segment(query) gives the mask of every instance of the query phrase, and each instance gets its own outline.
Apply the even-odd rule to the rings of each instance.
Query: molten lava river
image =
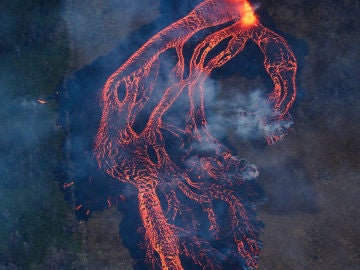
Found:
[[[258,123],[267,127],[265,137],[269,145],[285,136],[286,130],[278,127],[280,122],[292,119],[288,113],[294,101],[296,92],[295,79],[297,65],[295,57],[284,38],[260,24],[249,1],[239,0],[204,0],[187,15],[160,31],[144,44],[107,79],[101,93],[102,114],[94,146],[94,151],[98,164],[107,174],[121,182],[133,185],[137,191],[138,209],[142,224],[148,265],[156,269],[257,269],[261,246],[259,235],[262,223],[256,218],[254,200],[256,192],[253,188],[258,172],[255,166],[235,155],[210,133],[205,113],[204,94],[207,80],[214,70],[220,69],[243,50],[246,44],[253,42],[264,55],[264,68],[273,82],[273,92],[266,98],[272,112]],[[179,116],[183,115],[184,122],[178,121],[168,112],[183,93],[189,104],[176,112]],[[169,69],[167,73],[159,72],[164,66]],[[189,50],[190,42],[195,46]]]

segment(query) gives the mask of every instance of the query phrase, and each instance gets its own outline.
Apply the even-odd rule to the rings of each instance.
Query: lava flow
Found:
[[[273,91],[268,100],[273,110],[260,124],[264,125],[265,135],[269,144],[279,141],[287,131],[278,127],[280,122],[290,118],[289,110],[294,101],[296,92],[295,77],[297,66],[295,57],[285,40],[277,34],[261,25],[248,1],[240,0],[205,0],[184,17],[164,29],[150,39],[139,49],[116,71],[109,77],[102,91],[103,110],[94,148],[98,164],[111,176],[124,183],[130,183],[137,188],[140,215],[144,229],[149,264],[164,269],[189,269],[184,265],[197,265],[203,269],[257,269],[260,248],[259,235],[261,224],[256,218],[254,210],[255,192],[253,188],[258,173],[256,167],[235,155],[210,134],[205,116],[204,99],[205,81],[214,69],[220,68],[242,51],[248,41],[254,42],[264,55],[264,67],[273,82]],[[179,127],[178,123],[169,122],[164,116],[185,89],[189,105],[185,127]],[[167,75],[166,83],[159,83],[160,57],[169,51],[175,51],[176,63]],[[153,95],[162,97],[148,114],[144,128],[139,132],[135,127],[137,119]],[[206,36],[197,41],[190,57],[185,52],[184,45],[199,32],[206,32]],[[169,138],[170,144],[179,145],[181,149],[174,155],[174,147],[169,147]]]

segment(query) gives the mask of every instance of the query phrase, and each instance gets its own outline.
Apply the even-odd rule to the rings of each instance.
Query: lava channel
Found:
[[[257,269],[261,245],[259,238],[261,223],[256,217],[252,197],[255,193],[252,187],[258,174],[256,167],[244,159],[234,155],[214,137],[210,134],[205,116],[204,99],[205,82],[214,69],[219,69],[242,51],[248,41],[255,43],[264,55],[264,67],[273,82],[273,90],[268,99],[273,113],[261,122],[265,126],[276,127],[280,121],[290,118],[289,111],[295,99],[296,93],[295,78],[297,66],[295,57],[285,39],[261,24],[248,1],[238,0],[205,0],[193,9],[189,14],[165,28],[151,38],[109,77],[102,90],[101,101],[103,106],[101,119],[94,146],[94,150],[99,166],[118,181],[134,185],[138,192],[138,208],[145,234],[147,260],[150,266],[174,270],[187,269],[186,264],[197,265],[203,269]],[[186,122],[184,127],[179,127],[176,122],[166,121],[164,115],[184,91],[189,103],[187,110],[183,110]],[[158,83],[162,56],[169,51],[175,51],[177,64],[168,72],[167,83]],[[150,112],[142,130],[135,129],[137,119],[153,95],[162,95]],[[207,33],[205,37],[198,41],[187,61],[184,51],[184,45],[199,31]],[[270,145],[281,139],[287,133],[284,129],[267,128],[266,140]],[[181,149],[174,155],[173,148],[169,148],[169,137],[175,145],[179,145]],[[225,44],[220,51],[217,46],[221,43]]]

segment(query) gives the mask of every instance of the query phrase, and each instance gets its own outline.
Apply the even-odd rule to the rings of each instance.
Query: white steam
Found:
[[[249,138],[253,139],[263,137],[267,137],[273,135],[280,135],[285,133],[287,129],[291,127],[292,123],[291,119],[288,119],[273,121],[268,120],[274,118],[279,114],[271,108],[271,105],[260,90],[256,90],[248,94],[237,94],[230,99],[222,100],[213,100],[211,105],[212,109],[208,114],[209,129],[214,135],[220,139],[225,137],[228,132],[233,132],[238,136],[242,138]]]

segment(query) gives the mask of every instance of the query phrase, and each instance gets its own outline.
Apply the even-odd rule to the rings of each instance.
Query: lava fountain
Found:
[[[264,67],[273,82],[273,90],[268,99],[273,112],[260,123],[265,126],[267,143],[271,144],[281,139],[287,131],[278,123],[290,118],[289,110],[294,101],[296,93],[295,78],[297,66],[295,57],[287,43],[281,36],[261,25],[248,1],[238,0],[205,0],[193,9],[189,14],[165,28],[150,39],[110,76],[103,88],[101,97],[103,106],[102,115],[94,146],[94,150],[99,166],[118,181],[134,185],[137,189],[138,206],[145,233],[146,253],[149,264],[164,269],[179,270],[185,268],[184,260],[205,269],[221,269],[224,261],[230,260],[234,262],[231,269],[256,269],[261,245],[259,238],[260,226],[254,212],[254,203],[249,201],[253,193],[251,187],[258,173],[256,167],[245,160],[233,155],[229,150],[210,134],[205,116],[204,99],[205,81],[214,69],[220,68],[243,50],[246,42],[253,41],[264,55]],[[184,90],[189,102],[185,128],[179,127],[176,123],[166,122],[163,117]],[[176,63],[168,75],[166,87],[157,83],[160,66],[160,56],[170,50],[175,50],[177,58]],[[153,94],[161,92],[161,98],[149,115],[144,128],[139,132],[134,127],[136,119]],[[198,41],[188,61],[184,55],[184,46],[196,33],[206,29],[215,29]],[[171,157],[164,133],[171,134],[173,140],[179,141],[182,148],[176,161]],[[201,209],[205,218],[201,219],[194,209]],[[209,231],[209,236],[203,233],[204,223]],[[220,51],[217,46],[221,43],[225,44]]]

